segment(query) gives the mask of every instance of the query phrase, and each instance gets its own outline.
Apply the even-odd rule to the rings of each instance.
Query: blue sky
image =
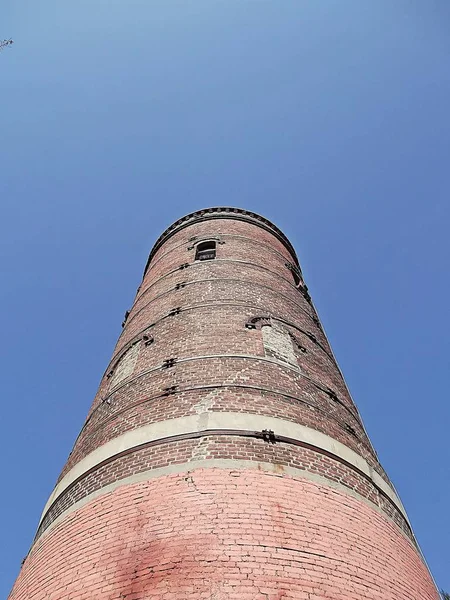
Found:
[[[41,511],[77,435],[118,336],[124,311],[130,306],[152,244],[165,227],[185,213],[210,205],[235,205],[261,213],[282,228],[295,245],[316,306],[381,460],[399,490],[438,585],[450,589],[449,540],[449,301],[450,3],[446,0],[99,0],[67,2],[3,0],[0,9],[0,38],[14,37],[15,45],[0,54],[0,197],[1,305],[3,340],[1,347],[2,410],[0,448],[3,491],[0,506],[4,521],[0,549],[0,597],[6,597],[30,544]]]

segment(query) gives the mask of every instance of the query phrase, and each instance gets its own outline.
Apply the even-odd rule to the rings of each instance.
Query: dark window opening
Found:
[[[301,285],[301,280],[297,272],[293,269],[291,270],[292,274],[296,287],[300,287]]]
[[[196,252],[195,259],[197,261],[211,260],[216,258],[216,241],[204,241],[206,242],[199,243],[196,248]]]
[[[293,265],[294,264],[287,262],[289,263],[285,263],[286,267],[290,270],[294,280],[295,286],[298,288],[300,288],[302,284],[301,279],[300,273],[297,267]]]

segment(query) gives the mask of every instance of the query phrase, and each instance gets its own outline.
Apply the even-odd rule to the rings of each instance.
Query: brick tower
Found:
[[[58,481],[44,509],[36,536],[9,600],[281,600],[437,600],[438,594],[418,549],[401,501],[378,461],[335,360],[308,293],[293,246],[278,228],[259,215],[235,208],[213,208],[192,213],[173,224],[159,238],[152,251],[138,292],[87,418]]]

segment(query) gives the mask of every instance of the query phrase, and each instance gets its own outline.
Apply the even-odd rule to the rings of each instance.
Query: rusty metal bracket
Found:
[[[162,366],[163,369],[167,369],[172,367],[176,364],[177,358],[173,358],[170,358],[163,361]]]
[[[275,444],[276,440],[276,438],[274,432],[271,430],[264,429],[261,433],[262,433],[262,438],[265,442]]]

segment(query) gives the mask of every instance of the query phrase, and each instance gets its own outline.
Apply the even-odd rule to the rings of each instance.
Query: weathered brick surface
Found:
[[[228,241],[228,236],[240,236],[245,239],[251,238],[259,248],[269,247],[275,252],[285,257],[287,261],[291,261],[292,257],[282,242],[281,242],[268,231],[259,227],[249,226],[248,222],[242,222],[226,219],[228,220],[215,220],[197,223],[194,223],[187,228],[174,233],[171,237],[167,239],[164,243],[154,255],[150,267],[147,271],[144,281],[151,276],[151,269],[155,267],[159,262],[160,258],[171,252],[175,248],[184,247],[189,248],[194,242],[198,242],[204,238],[210,239],[211,236],[219,236],[224,235],[223,240]]]
[[[83,431],[63,473],[75,464],[93,448],[131,429],[166,419],[187,416],[207,411],[252,413],[276,417],[282,415],[285,420],[300,422],[333,437],[356,451],[382,474],[382,470],[374,457],[368,441],[358,419],[341,405],[306,381],[300,393],[292,389],[293,396],[281,394],[282,381],[277,381],[277,392],[271,391],[273,385],[272,381],[278,374],[277,368],[266,362],[265,380],[259,383],[269,391],[251,388],[252,382],[242,378],[252,376],[252,370],[248,368],[248,361],[228,359],[230,373],[236,375],[227,386],[212,377],[207,378],[208,372],[212,375],[222,367],[224,373],[223,360],[213,359],[204,362],[208,364],[199,369],[198,361],[178,365],[173,382],[179,384],[179,391],[169,395],[161,391],[161,381],[168,384],[160,370],[149,377],[150,388],[139,387],[139,393],[135,394],[131,383],[110,397],[110,404],[102,403]],[[190,389],[181,382],[184,370],[188,371],[189,381],[193,382],[195,375],[192,369],[199,371],[197,381]],[[246,365],[242,376],[238,378],[239,363]],[[354,428],[355,434],[347,429],[348,423]],[[202,386],[211,386],[206,389],[196,389]]]
[[[380,507],[402,528],[407,535],[411,535],[409,526],[394,505],[363,475],[339,461],[310,449],[285,443],[270,444],[261,439],[232,435],[211,435],[193,439],[186,439],[151,445],[136,451],[108,461],[79,479],[58,498],[48,511],[38,531],[38,537],[58,517],[67,509],[90,494],[116,481],[145,471],[198,460],[221,459],[243,460],[277,465],[281,472],[284,467],[294,467],[325,477],[331,481],[344,485]]]
[[[431,580],[412,542],[410,529],[397,508],[372,482],[350,464],[288,440],[271,444],[245,433],[198,433],[196,438],[158,441],[117,454],[84,472],[56,497],[43,519],[38,536],[11,595],[11,600],[135,600],[183,598],[278,600],[282,598],[352,600],[437,600]],[[61,474],[60,480],[89,454],[119,436],[146,425],[209,412],[268,416],[303,425],[333,438],[358,454],[389,484],[367,436],[307,292],[294,251],[282,234],[262,218],[236,211],[227,214],[242,219],[220,218],[227,211],[220,209],[211,220],[203,220],[212,213],[202,211],[175,224],[158,241],[82,430]],[[211,459],[246,461],[254,467],[233,472],[226,469],[195,469],[191,475],[161,476],[159,469]],[[216,259],[195,262],[197,242],[216,240]],[[159,476],[144,483],[125,485],[111,492],[105,487],[148,470]],[[348,493],[306,481],[307,474],[321,477]],[[256,469],[262,462],[276,465],[277,477]],[[304,478],[292,477],[285,472],[287,467],[303,470]]]
[[[165,294],[159,295],[141,306],[138,310],[133,309],[128,320],[126,330],[119,340],[118,350],[136,335],[151,324],[155,323],[167,316],[171,309],[178,307],[193,310],[198,307],[214,303],[218,306],[230,306],[241,307],[241,313],[269,314],[280,317],[289,322],[314,334],[326,348],[327,343],[319,327],[311,321],[312,310],[308,310],[308,303],[298,291],[294,289],[298,302],[288,302],[274,289],[263,288],[263,292],[245,282],[230,282],[218,280],[188,285],[180,290],[173,289]],[[229,271],[233,269],[233,264],[228,264]]]
[[[169,599],[250,600],[437,600],[438,595],[414,546],[391,521],[361,501],[339,491],[299,478],[262,472],[214,469],[192,471],[118,488],[71,513],[37,542],[24,564],[21,575],[10,596],[10,600],[165,600]]]
[[[298,296],[291,274],[288,269],[283,268],[280,272],[273,271],[267,266],[260,266],[245,262],[238,262],[231,259],[227,260],[217,258],[213,266],[210,262],[191,262],[187,268],[180,270],[169,271],[158,279],[148,281],[147,285],[140,288],[135,305],[137,310],[149,301],[162,294],[171,292],[179,282],[200,283],[209,281],[237,283],[244,285],[251,283],[252,288],[262,289],[275,290],[289,302],[294,302],[309,313],[314,314],[313,309],[303,304]],[[172,297],[176,300],[176,294]],[[191,256],[187,257],[192,260]]]

